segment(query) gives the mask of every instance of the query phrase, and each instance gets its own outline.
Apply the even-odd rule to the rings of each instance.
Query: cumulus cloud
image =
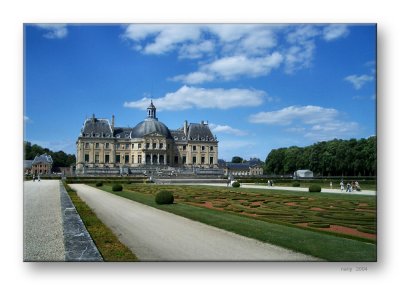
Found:
[[[316,140],[326,140],[340,137],[351,136],[359,130],[359,123],[345,121],[340,120],[340,114],[336,109],[310,105],[308,106],[290,106],[277,111],[265,112],[261,112],[250,116],[249,121],[253,123],[258,123],[271,125],[286,126],[284,130],[290,132],[301,133],[306,138],[310,138]]]
[[[342,37],[346,37],[349,33],[350,32],[347,26],[348,25],[340,24],[333,24],[326,26],[323,30],[323,37],[325,41],[332,41]]]
[[[185,74],[177,75],[171,79],[187,84],[198,84],[218,80],[234,80],[241,76],[248,76],[252,77],[267,76],[272,70],[284,66],[285,73],[292,73],[298,70],[310,67],[316,50],[316,39],[321,38],[329,41],[346,36],[349,32],[347,26],[338,24],[325,26],[319,25],[288,25],[254,24],[195,24],[191,25],[185,24],[136,24],[124,26],[123,38],[131,41],[134,49],[145,54],[155,54],[159,55],[169,53],[176,52],[179,59],[200,60],[197,70]]]
[[[187,74],[188,75],[178,75],[173,78],[174,81],[180,81],[186,84],[198,84],[214,80],[218,78],[224,80],[231,80],[241,76],[255,77],[269,74],[272,69],[278,68],[283,60],[283,56],[278,52],[273,53],[263,57],[249,58],[245,56],[241,56],[223,57],[201,67],[199,71]]]
[[[282,125],[289,125],[295,122],[301,122],[305,124],[312,124],[330,121],[338,115],[338,111],[334,109],[324,108],[323,107],[308,105],[310,106],[291,106],[277,111],[265,112],[261,112],[250,116],[250,122],[255,123],[273,124]]]
[[[210,123],[209,126],[212,132],[215,133],[221,133],[230,134],[238,136],[243,136],[247,135],[247,132],[237,129],[227,125],[221,125]]]
[[[365,84],[370,81],[374,81],[374,77],[369,75],[350,75],[343,79],[351,83],[356,90],[358,90],[362,88],[364,84]]]
[[[203,109],[209,108],[214,109],[228,109],[237,107],[258,106],[263,103],[264,99],[268,98],[267,94],[263,91],[250,89],[239,89],[235,88],[231,89],[224,89],[220,88],[210,89],[190,87],[185,85],[175,92],[167,93],[164,97],[152,99],[155,106],[161,110],[166,110],[175,111],[194,108]],[[146,109],[150,102],[150,98],[145,97],[140,100],[123,103],[125,107],[131,108]]]
[[[43,35],[45,38],[52,39],[61,39],[66,37],[68,33],[68,32],[67,28],[65,24],[37,24],[36,26],[41,29],[45,30],[47,32]]]
[[[179,44],[196,41],[198,40],[201,34],[200,26],[196,25],[163,24],[136,24],[127,26],[123,35],[123,38],[129,39],[137,43],[135,47],[137,50],[141,50],[147,54],[163,54],[171,51],[179,47]],[[141,46],[139,42],[149,37],[154,38],[151,42],[146,44],[145,46]]]

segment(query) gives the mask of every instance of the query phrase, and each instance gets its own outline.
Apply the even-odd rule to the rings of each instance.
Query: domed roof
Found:
[[[166,125],[161,122],[160,122],[155,118],[148,118],[146,119],[135,126],[132,131],[132,137],[135,138],[141,138],[148,134],[155,133],[155,132],[160,134],[166,137],[167,138],[172,138],[170,131]]]

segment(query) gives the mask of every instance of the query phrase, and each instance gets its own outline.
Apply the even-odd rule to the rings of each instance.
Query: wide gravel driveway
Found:
[[[264,243],[210,226],[150,207],[97,189],[83,184],[70,184],[72,188],[77,191],[79,196],[93,209],[96,214],[119,238],[129,248],[143,261],[226,261],[230,260],[241,261],[308,261],[317,260],[316,258],[292,251],[276,246]]]
[[[65,254],[63,230],[63,223],[60,209],[61,209],[59,185],[59,180],[41,180],[40,182],[36,181],[25,181],[23,190],[24,196],[24,210],[23,219],[24,231],[24,250],[23,255],[24,261],[65,261]]]

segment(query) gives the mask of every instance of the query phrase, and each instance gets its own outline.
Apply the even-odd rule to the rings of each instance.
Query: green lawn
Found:
[[[123,192],[112,192],[110,184],[99,187],[105,191],[160,209],[242,235],[331,261],[376,261],[376,246],[374,240],[351,236],[345,237],[341,235],[323,232],[316,228],[310,228],[304,229],[296,226],[296,222],[308,222],[316,224],[329,223],[333,218],[335,222],[341,221],[346,224],[351,217],[346,211],[354,210],[360,205],[373,209],[376,205],[375,199],[370,197],[319,193],[303,193],[288,191],[283,192],[249,189],[227,190],[214,187],[200,186],[154,185],[137,184],[133,185],[124,185]],[[166,190],[173,191],[176,198],[174,205],[157,205],[154,201],[155,193],[160,190]],[[375,221],[375,215],[352,219],[362,224],[366,231],[370,230],[374,233]],[[310,207],[330,207],[332,203],[340,207],[328,217],[324,215],[316,215],[319,211],[310,210]],[[214,210],[203,206],[206,202],[216,206]],[[285,203],[292,203],[295,198],[299,206],[289,206]],[[260,215],[256,217],[249,217],[244,214],[256,214],[258,210]],[[258,203],[261,206],[255,207]],[[361,213],[371,213],[362,211]]]

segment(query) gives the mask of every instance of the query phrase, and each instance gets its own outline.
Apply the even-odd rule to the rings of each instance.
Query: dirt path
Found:
[[[121,241],[134,251],[140,260],[145,261],[209,261],[216,260],[220,261],[229,260],[243,261],[247,260],[262,261],[310,261],[317,260],[316,258],[251,239],[159,210],[82,184],[70,184],[72,188],[77,191],[79,196],[92,208],[101,220],[117,234]]]

